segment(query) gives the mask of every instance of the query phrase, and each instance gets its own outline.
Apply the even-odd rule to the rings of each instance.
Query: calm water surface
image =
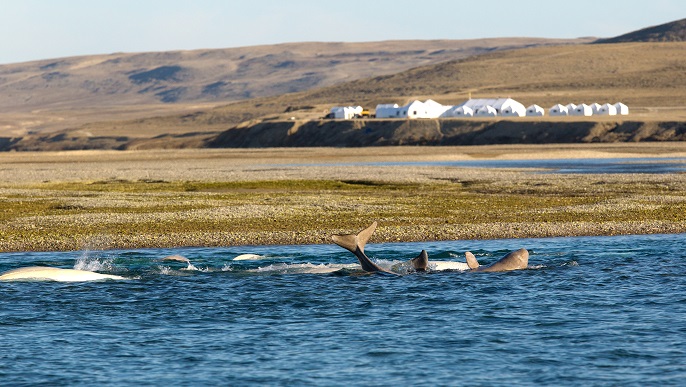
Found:
[[[78,267],[126,276],[133,280],[80,283],[32,282],[0,282],[0,326],[3,344],[0,353],[0,385],[366,385],[684,385],[686,375],[686,234],[670,235],[439,242],[367,245],[367,254],[385,266],[412,257],[425,248],[434,260],[464,261],[463,251],[472,250],[482,264],[492,262],[509,251],[525,246],[531,253],[528,270],[503,273],[433,272],[393,278],[350,271],[313,275],[316,270],[355,262],[351,253],[332,245],[232,248],[0,254],[0,271],[31,265]],[[198,270],[182,270],[185,264],[159,260],[170,253],[188,256]],[[262,261],[232,261],[242,252],[264,255]]]
[[[527,169],[543,173],[570,174],[609,174],[648,173],[653,174],[686,173],[686,158],[589,158],[585,159],[556,159],[490,160],[439,161],[431,162],[384,162],[335,164],[349,166],[360,165],[383,166],[435,166],[468,168]],[[304,164],[296,164],[300,166],[307,166]],[[319,165],[332,165],[330,164],[315,164]]]

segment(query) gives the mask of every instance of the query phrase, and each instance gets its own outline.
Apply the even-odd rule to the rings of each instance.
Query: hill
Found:
[[[606,39],[599,39],[594,43],[616,43],[639,42],[681,42],[686,41],[686,19],[682,19],[676,21],[650,27],[615,37]]]
[[[238,133],[264,139],[261,146],[276,146],[270,139],[287,126],[287,133],[296,133],[289,122],[293,118],[298,121],[317,120],[332,105],[356,103],[371,107],[379,103],[404,103],[411,99],[432,98],[444,104],[462,103],[470,94],[476,97],[511,96],[527,105],[535,103],[547,108],[556,103],[623,102],[630,106],[632,125],[624,126],[616,118],[556,119],[549,117],[538,119],[519,119],[519,124],[570,132],[569,136],[549,136],[547,141],[572,142],[581,137],[589,141],[682,141],[684,127],[678,123],[686,121],[686,65],[683,61],[686,42],[671,43],[635,43],[604,45],[580,45],[532,48],[498,52],[408,70],[397,74],[375,77],[323,88],[273,97],[258,98],[186,114],[127,121],[93,123],[72,131],[40,136],[28,136],[11,144],[7,143],[4,149],[54,149],[111,148],[118,149],[217,146],[256,146],[257,142],[249,144],[226,141]],[[422,139],[407,131],[392,134],[397,144],[422,143]],[[458,130],[451,124],[451,132],[485,129],[463,121],[463,128]],[[610,135],[591,135],[599,130],[595,122],[603,122]],[[337,144],[341,146],[363,145],[353,139]],[[311,145],[308,141],[319,137],[301,137],[301,143]],[[573,133],[588,127],[589,132],[581,136]],[[291,137],[287,146],[296,146]],[[544,141],[544,137],[537,135],[538,141]],[[447,137],[439,127],[440,136]],[[630,130],[637,131],[632,134],[623,133]],[[546,124],[531,124],[541,121]]]
[[[127,119],[184,113],[241,100],[285,94],[333,85],[357,79],[397,73],[414,67],[463,58],[489,52],[541,45],[581,43],[589,39],[561,40],[526,38],[501,39],[418,41],[397,41],[358,43],[299,43],[222,49],[141,53],[121,53],[53,59],[0,66],[0,136],[22,136],[28,133],[41,133],[80,126],[89,122]]]

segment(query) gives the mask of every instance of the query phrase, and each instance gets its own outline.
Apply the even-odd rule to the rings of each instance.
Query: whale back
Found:
[[[411,260],[413,268],[417,271],[426,271],[428,267],[429,262],[428,259],[428,253],[424,250],[422,250],[420,254],[416,257]]]
[[[0,280],[35,280],[67,282],[71,282],[92,281],[108,279],[119,280],[123,280],[127,278],[114,275],[103,274],[84,270],[72,269],[65,269],[59,268],[34,266],[36,267],[27,267],[15,269],[5,272],[0,275]]]
[[[484,267],[480,267],[476,270],[487,272],[495,272],[516,270],[525,269],[528,267],[528,262],[529,254],[527,250],[523,248],[518,250],[511,252],[496,262],[491,265]]]

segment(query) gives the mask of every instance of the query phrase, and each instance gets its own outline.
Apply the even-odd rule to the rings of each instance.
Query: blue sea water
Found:
[[[476,160],[413,162],[367,162],[336,164],[348,166],[367,165],[380,167],[387,166],[433,166],[471,168],[522,169],[529,169],[541,173],[572,174],[622,174],[637,173],[641,174],[648,173],[653,174],[686,173],[686,158],[675,157],[667,158],[633,157],[635,158],[597,158],[575,159],[533,159],[511,160],[500,160],[496,159]],[[305,166],[305,164],[295,164],[299,166]],[[332,165],[330,164],[314,164],[318,165]]]
[[[352,254],[334,245],[129,250],[0,254],[0,271],[32,265],[88,269],[125,276],[132,280],[77,283],[45,282],[0,282],[0,385],[352,385],[375,386],[402,385],[685,385],[686,376],[686,234],[663,235],[371,244],[365,250],[372,259],[384,265],[405,261],[425,248],[433,260],[464,261],[464,251],[471,250],[484,265],[521,246],[530,250],[529,269],[504,273],[438,272],[408,274],[401,277],[362,275],[352,268],[326,274],[315,274],[317,269],[342,267],[356,261]],[[184,270],[186,264],[160,260],[171,253],[187,256],[198,270]],[[245,253],[259,254],[264,258],[254,261],[232,261],[235,256]]]

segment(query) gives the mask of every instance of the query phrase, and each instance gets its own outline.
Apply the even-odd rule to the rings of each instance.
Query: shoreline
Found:
[[[392,242],[645,234],[674,234],[686,232],[686,174],[540,174],[529,170],[432,166],[403,166],[345,165],[352,162],[407,162],[418,161],[607,158],[686,158],[686,143],[641,143],[527,146],[515,145],[456,147],[300,148],[139,151],[89,151],[0,154],[0,196],[3,200],[0,251],[42,251],[96,249],[164,248],[204,246],[281,245],[330,243],[330,234],[357,232],[376,219],[380,225],[370,243]]]

